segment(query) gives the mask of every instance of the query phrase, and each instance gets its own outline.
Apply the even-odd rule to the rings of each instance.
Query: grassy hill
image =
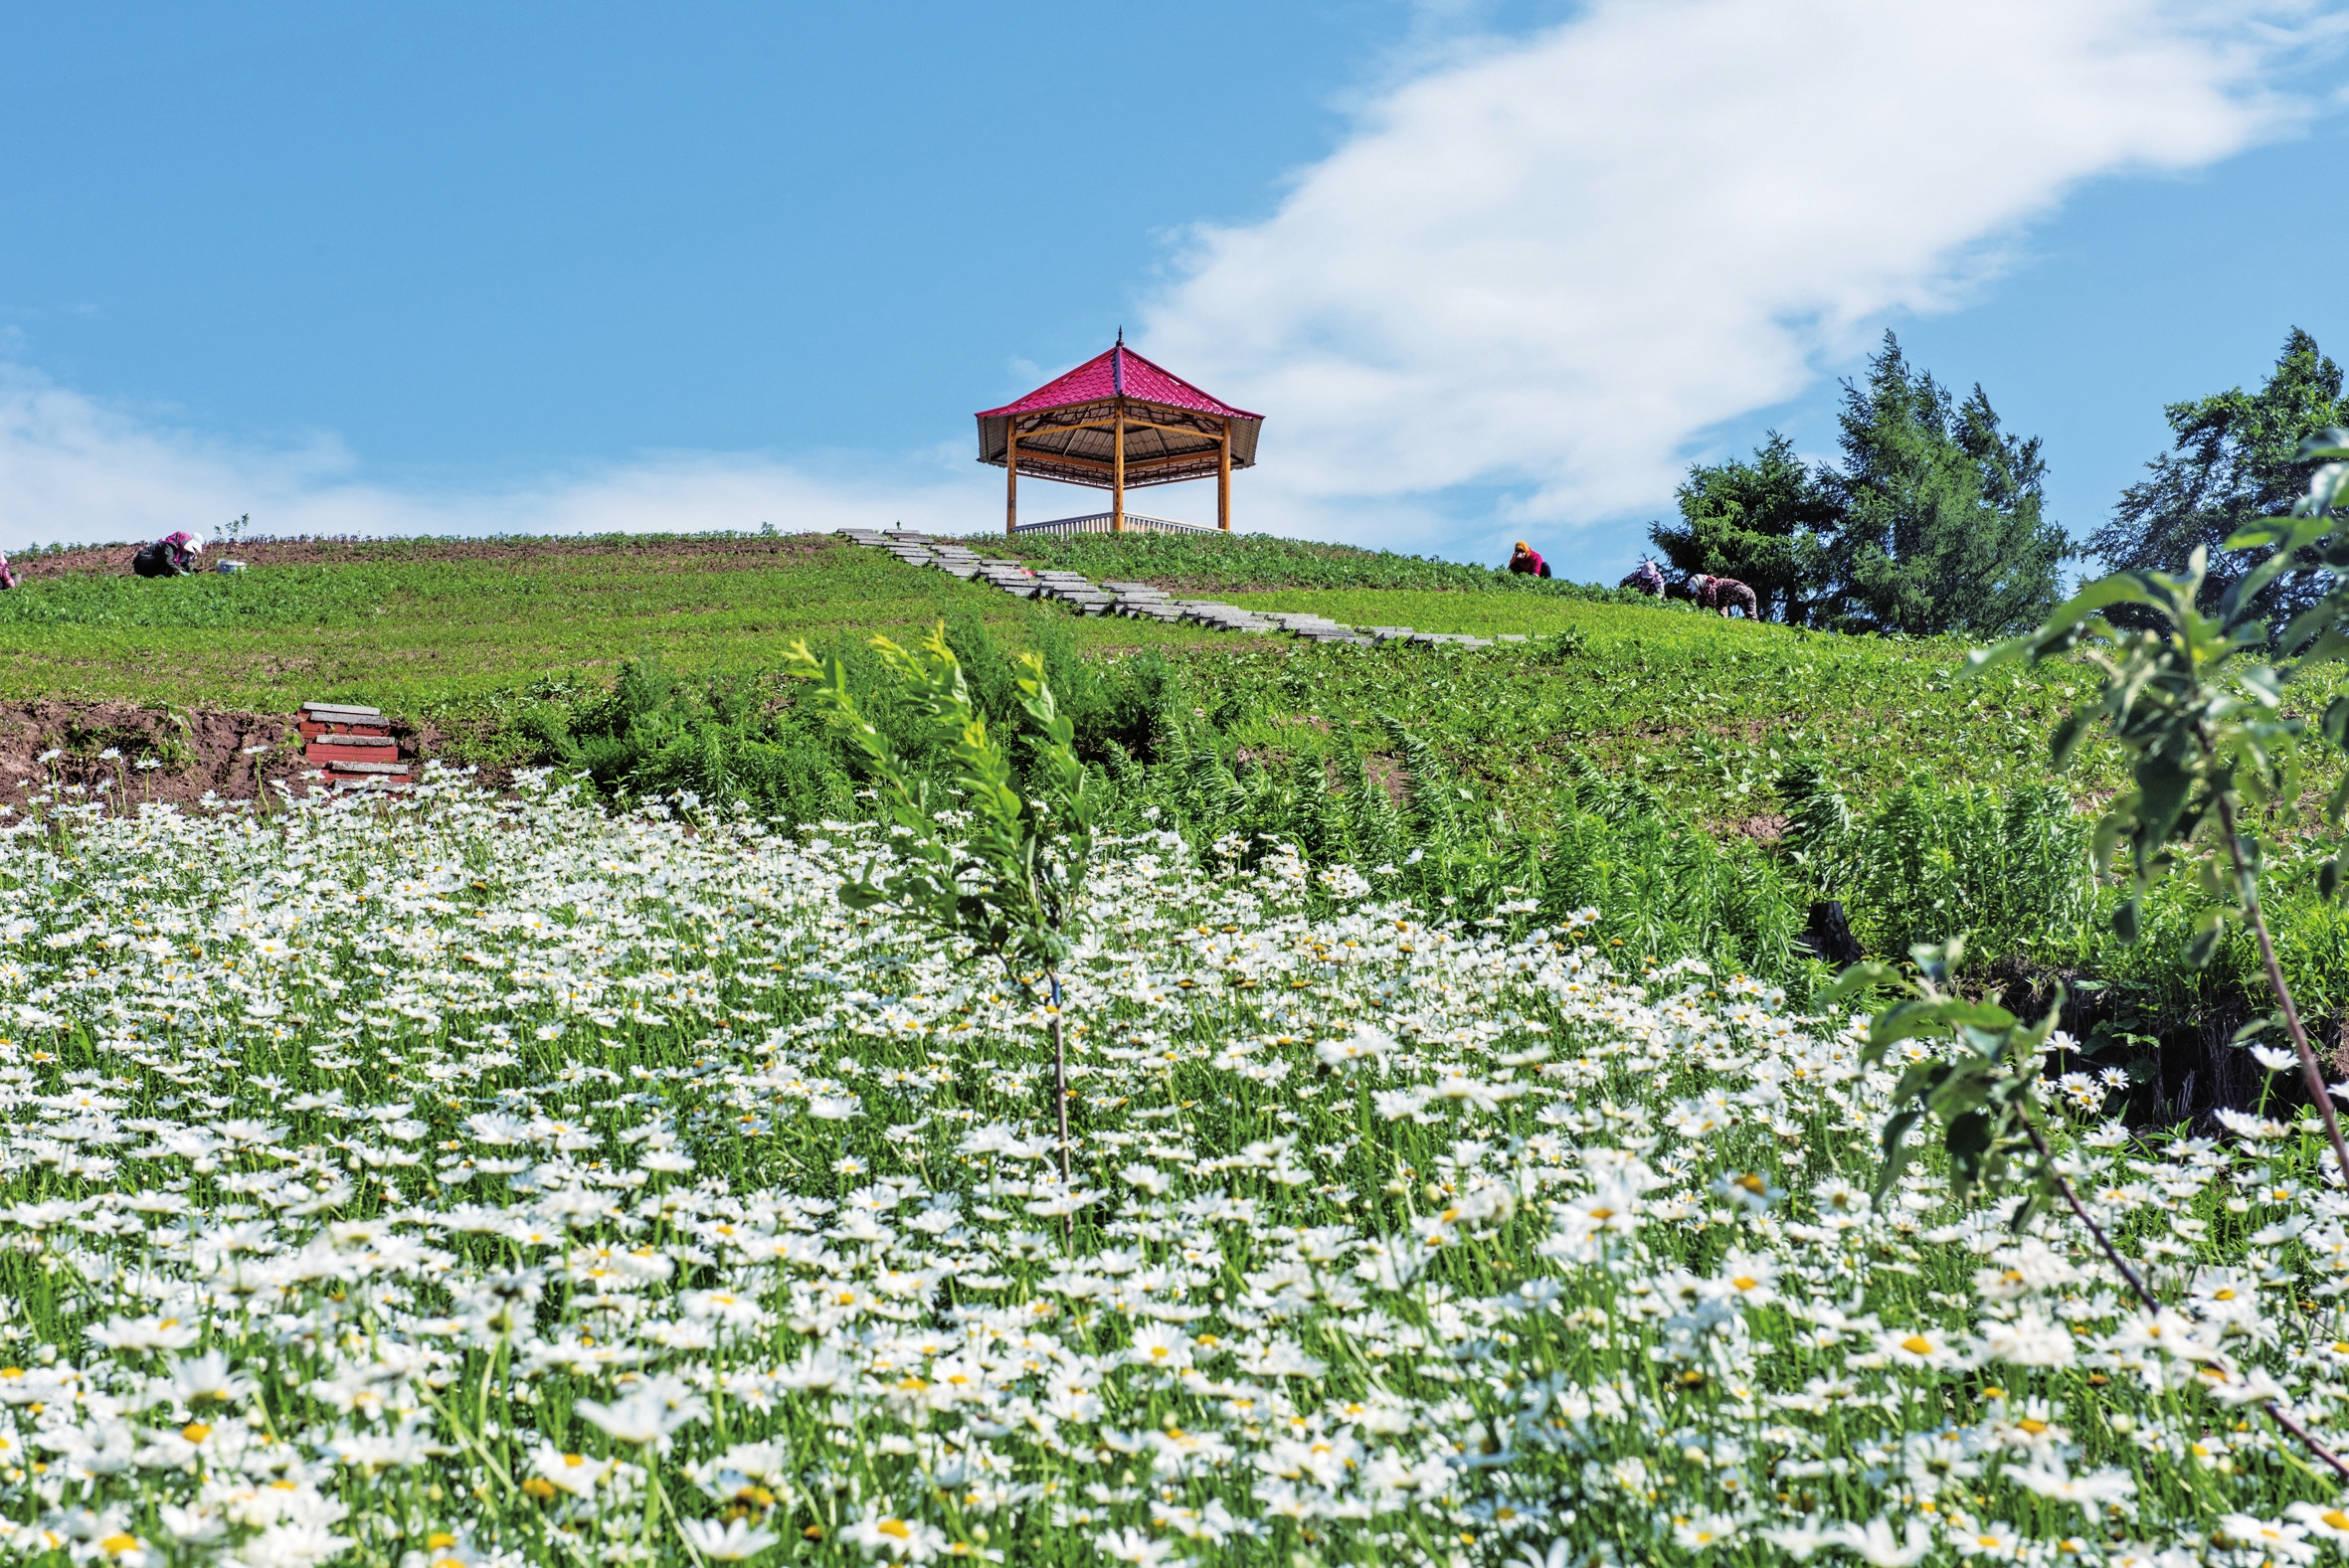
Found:
[[[351,699],[417,718],[527,683],[552,671],[611,672],[625,659],[654,655],[681,671],[734,674],[765,667],[789,641],[915,626],[957,612],[1007,625],[1025,610],[1002,596],[818,537],[704,539],[650,537],[579,540],[252,542],[235,551],[251,571],[150,583],[120,570],[126,550],[17,558],[29,578],[25,592],[0,596],[0,697],[116,698],[284,711],[307,699]],[[1206,634],[1116,620],[1071,628],[1087,646],[1182,645]]]
[[[2079,668],[1966,677],[1962,642],[1840,636],[1718,618],[1602,590],[1403,556],[1256,537],[1018,540],[1027,560],[1360,623],[1536,637],[1486,648],[1330,646],[1069,614],[821,538],[636,538],[255,543],[248,574],[148,583],[124,575],[124,550],[30,555],[25,591],[0,597],[0,723],[13,754],[62,744],[91,783],[139,752],[136,725],[77,722],[68,699],[283,714],[310,697],[376,703],[422,730],[437,756],[492,766],[562,763],[613,793],[686,790],[801,819],[857,812],[855,770],[776,671],[781,650],[799,637],[842,651],[902,741],[924,744],[910,716],[894,712],[864,640],[947,622],[994,723],[1017,730],[1010,651],[1041,649],[1123,830],[1171,824],[1241,848],[1275,837],[1466,917],[1597,907],[1634,958],[1696,956],[1802,984],[1820,971],[1801,942],[1813,900],[1843,899],[1864,948],[1898,957],[1910,942],[1971,934],[1977,973],[2032,987],[2057,974],[2088,975],[2095,1006],[2074,1021],[2144,1071],[2148,1113],[2213,1098],[2222,1041],[2256,989],[2248,944],[2200,973],[2180,960],[2201,897],[2181,882],[2156,903],[2146,944],[2122,949],[2104,923],[2113,893],[2089,875],[2081,804],[2118,785],[2111,756],[2092,745],[2069,778],[2048,775],[2045,737],[2087,682]],[[2349,924],[2312,890],[2313,840],[2283,837],[2272,888],[2286,964],[2313,1014],[2349,1018]],[[251,719],[208,743],[236,757],[255,741]]]
[[[251,571],[152,583],[125,574],[126,548],[19,556],[28,587],[0,598],[0,701],[68,697],[283,713],[308,699],[368,702],[406,718],[477,734],[554,680],[569,689],[608,683],[624,661],[655,659],[670,675],[760,681],[795,638],[821,644],[969,619],[1014,647],[1052,634],[1094,659],[1151,651],[1174,663],[1241,748],[1327,756],[1378,744],[1381,716],[1391,716],[1520,796],[1546,789],[1564,753],[1577,750],[1701,816],[1738,822],[1770,814],[1753,790],[1795,755],[1835,755],[1845,784],[1865,797],[1952,767],[1986,780],[2028,772],[2062,691],[2012,675],[1989,687],[1952,686],[1963,651],[1958,644],[1852,639],[1721,620],[1563,584],[1386,553],[1244,536],[1220,541],[1150,536],[1018,540],[1022,558],[1277,610],[1313,610],[1353,623],[1563,637],[1569,646],[1482,651],[1318,649],[1146,621],[1074,617],[817,536],[719,539],[648,536],[571,540],[254,541],[237,549]]]

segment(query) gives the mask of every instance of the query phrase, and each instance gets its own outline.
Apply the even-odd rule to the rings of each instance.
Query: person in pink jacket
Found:
[[[206,543],[201,535],[180,530],[142,548],[133,557],[132,568],[138,576],[146,578],[170,577],[189,574],[198,569]]]

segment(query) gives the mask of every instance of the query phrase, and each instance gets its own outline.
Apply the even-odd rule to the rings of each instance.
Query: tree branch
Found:
[[[2335,1155],[2337,1175],[2349,1185],[2349,1153],[2321,1067],[2315,1057],[2283,975],[2259,905],[2256,879],[2249,866],[2238,830],[2231,792],[2222,789],[2215,792],[2218,812],[2238,876],[2246,916],[2252,927],[2271,990],[2278,1001],[2288,1033],[2297,1054],[2307,1089],[2315,1104]]]

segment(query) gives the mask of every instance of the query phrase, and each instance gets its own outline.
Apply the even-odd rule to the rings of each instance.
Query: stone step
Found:
[[[353,761],[336,759],[329,762],[326,770],[330,777],[336,775],[406,777],[411,773],[410,763],[402,762]]]
[[[360,764],[399,763],[397,742],[390,739],[351,736],[312,740],[305,749],[304,761],[315,764]]]
[[[306,702],[301,705],[301,713],[322,721],[337,720],[348,722],[383,722],[383,715],[380,709],[365,706],[318,702]]]

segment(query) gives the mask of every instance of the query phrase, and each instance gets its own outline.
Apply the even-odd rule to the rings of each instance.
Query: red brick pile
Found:
[[[311,702],[302,705],[298,731],[306,742],[304,761],[324,771],[326,783],[334,786],[405,789],[413,784],[413,760],[402,757],[400,745],[380,709],[343,704]]]

